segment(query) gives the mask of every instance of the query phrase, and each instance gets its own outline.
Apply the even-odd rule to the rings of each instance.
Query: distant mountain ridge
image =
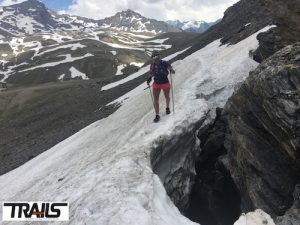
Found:
[[[102,20],[99,20],[99,22],[103,28],[113,28],[118,30],[134,32],[148,32],[153,33],[174,32],[178,32],[182,31],[178,28],[171,26],[165,22],[152,19],[149,19],[129,9],[128,10],[116,13],[114,16],[106,18]]]
[[[187,32],[191,32],[202,33],[209,29],[212,26],[220,22],[222,20],[220,19],[214,22],[196,21],[197,20],[183,21],[183,22],[179,20],[170,20],[166,21],[169,25]]]
[[[111,17],[99,20],[90,19],[82,17],[67,15],[68,14],[61,15],[47,8],[43,3],[38,0],[28,0],[21,3],[8,6],[4,6],[0,8],[0,38],[4,38],[16,36],[29,35],[39,33],[50,33],[62,31],[80,31],[88,29],[94,30],[105,29],[114,29],[122,31],[137,32],[159,33],[172,32],[180,32],[181,30],[173,27],[164,22],[146,18],[139,14],[131,10],[128,10],[120,12]]]

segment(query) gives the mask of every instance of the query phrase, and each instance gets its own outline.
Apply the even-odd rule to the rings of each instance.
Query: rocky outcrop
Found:
[[[225,107],[224,111],[227,116],[228,126],[228,133],[226,137],[225,146],[228,152],[228,165],[230,173],[241,193],[243,209],[247,211],[257,208],[261,208],[273,216],[283,215],[293,204],[292,194],[296,184],[300,182],[300,165],[299,161],[300,153],[300,76],[300,43],[293,46],[288,46],[267,60],[256,69],[234,95],[230,98]]]
[[[286,46],[294,43],[300,40],[300,22],[299,18],[300,10],[300,4],[299,0],[265,0],[266,5],[270,11],[271,14],[274,19],[274,24],[277,26],[265,33],[260,34],[258,37],[260,43],[260,47],[256,51],[254,55],[254,59],[259,62],[261,62],[265,59],[269,57],[279,50]]]
[[[300,223],[299,213],[300,209],[299,199],[300,167],[300,42],[286,47],[266,60],[259,66],[235,92],[226,104],[223,110],[218,109],[216,113],[217,117],[211,124],[201,128],[198,135],[201,142],[201,153],[196,161],[196,181],[191,196],[191,212],[196,209],[197,213],[190,213],[189,218],[195,219],[194,215],[200,215],[199,209],[203,207],[206,216],[210,215],[208,220],[217,224],[231,224],[228,219],[234,218],[234,214],[229,218],[222,217],[221,212],[229,208],[231,213],[240,211],[247,212],[260,208],[271,215],[275,219],[277,225],[295,225]],[[232,205],[221,204],[229,197]]]
[[[296,185],[293,195],[294,202],[292,207],[286,212],[284,216],[280,217],[277,218],[275,222],[276,222],[277,225],[288,225],[299,224],[300,218],[300,184]]]

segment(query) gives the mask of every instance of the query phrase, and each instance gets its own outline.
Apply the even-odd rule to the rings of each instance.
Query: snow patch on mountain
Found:
[[[70,62],[74,62],[74,61],[89,57],[92,57],[93,55],[89,53],[86,54],[82,56],[76,57],[72,57],[71,54],[64,55],[60,55],[57,57],[64,57],[66,58],[60,61],[56,62],[47,63],[33,67],[28,68],[20,71],[20,72],[24,72],[34,70],[40,68],[53,67],[62,64]]]
[[[69,44],[60,46],[53,48],[43,51],[37,55],[42,55],[46,53],[52,52],[60,49],[64,49],[69,48],[73,51],[74,51],[80,48],[84,48],[87,46],[80,44],[82,43],[72,43],[74,44]]]
[[[159,39],[153,40],[145,41],[146,44],[148,42],[153,43],[157,43],[162,44],[167,40],[170,38],[166,38],[164,39]]]
[[[65,42],[66,39],[73,40],[73,37],[72,36],[67,34],[68,33],[56,33],[52,34],[43,34],[42,36],[44,40],[53,40],[58,43],[62,43]]]
[[[63,80],[65,76],[65,74],[63,74],[59,76],[58,80]]]
[[[78,77],[82,78],[82,80],[88,80],[90,79],[86,76],[87,75],[83,73],[78,70],[74,67],[71,67],[69,70],[71,74],[72,79],[73,78],[77,78]]]
[[[132,65],[139,67],[141,67],[145,64],[144,63],[132,62],[129,64]]]
[[[15,25],[21,30],[23,30],[28,34],[32,34],[36,33],[36,29],[41,29],[45,27],[45,26],[39,23],[31,17],[20,14],[16,19],[17,21]]]
[[[105,41],[99,40],[100,42],[114,48],[125,49],[136,50],[140,51],[144,51],[144,49],[133,47],[128,46],[124,45],[122,45],[114,43],[110,43]]]
[[[128,65],[125,64],[120,64],[122,65],[118,65],[116,74],[114,74],[118,76],[119,75],[123,75],[123,74],[122,70]]]

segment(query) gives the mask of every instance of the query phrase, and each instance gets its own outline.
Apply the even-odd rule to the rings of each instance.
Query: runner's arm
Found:
[[[152,69],[150,69],[150,71],[148,73],[148,78],[146,82],[147,82],[147,85],[149,85],[151,81],[153,76],[154,76],[154,73]]]

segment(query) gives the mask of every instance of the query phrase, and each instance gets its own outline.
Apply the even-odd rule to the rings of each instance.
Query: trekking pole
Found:
[[[152,102],[154,110],[155,110],[154,101],[154,100],[151,89],[150,85],[148,83],[148,87],[143,90],[149,89],[151,98],[152,100]]]
[[[174,98],[173,89],[172,73],[172,72],[171,70],[170,72],[171,86],[172,99],[173,113],[175,114]]]

